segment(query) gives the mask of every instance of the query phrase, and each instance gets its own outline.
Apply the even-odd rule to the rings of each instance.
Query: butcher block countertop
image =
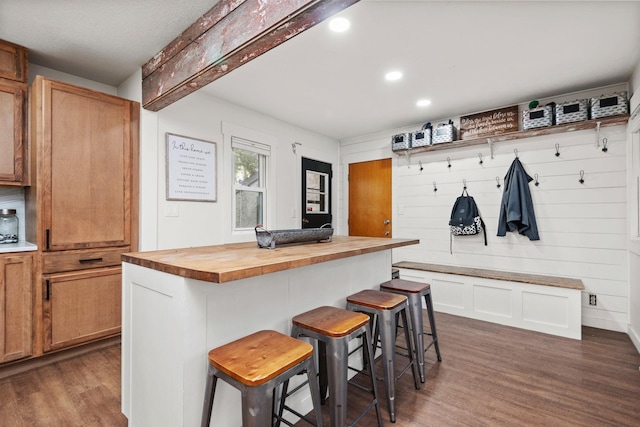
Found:
[[[340,236],[333,236],[332,241],[328,242],[286,245],[272,249],[258,248],[257,243],[252,242],[133,253],[122,254],[122,261],[182,277],[217,283],[223,283],[329,261],[411,245],[420,243],[418,239],[398,239]]]

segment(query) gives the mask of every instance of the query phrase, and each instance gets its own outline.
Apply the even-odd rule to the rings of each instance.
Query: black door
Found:
[[[331,183],[332,173],[331,164],[302,157],[302,162],[302,228],[318,228],[326,224],[331,224],[332,220],[331,201]]]

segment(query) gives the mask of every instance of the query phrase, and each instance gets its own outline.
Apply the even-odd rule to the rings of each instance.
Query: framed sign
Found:
[[[216,143],[173,134],[166,132],[166,200],[175,200],[213,202],[217,201],[216,166]]]
[[[518,105],[510,107],[504,108],[467,116],[460,117],[460,139],[465,140],[489,136],[518,131]]]

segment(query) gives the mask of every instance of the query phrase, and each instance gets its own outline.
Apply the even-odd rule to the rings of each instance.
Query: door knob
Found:
[[[390,224],[390,220],[386,219],[384,221],[385,226],[386,225]]]
[[[389,234],[391,233],[387,230],[386,232],[385,230],[385,236],[391,235]]]
[[[302,223],[307,224],[309,223],[309,220],[305,218],[303,218],[302,221]]]

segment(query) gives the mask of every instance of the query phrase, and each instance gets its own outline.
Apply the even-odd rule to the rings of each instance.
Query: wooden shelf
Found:
[[[507,133],[479,138],[455,141],[448,143],[443,143],[427,146],[393,151],[399,155],[403,155],[460,148],[490,143],[503,142],[533,137],[550,135],[583,130],[596,129],[598,121],[601,128],[610,126],[627,124],[630,115],[620,115],[611,117],[551,126],[546,127]]]

